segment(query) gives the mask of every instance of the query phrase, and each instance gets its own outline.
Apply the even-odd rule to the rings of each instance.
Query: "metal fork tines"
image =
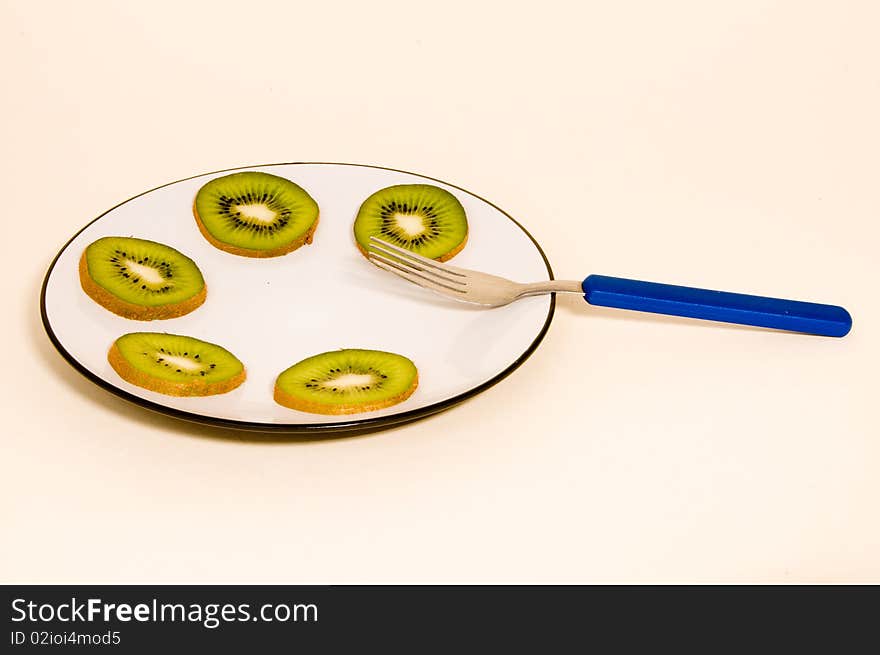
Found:
[[[379,267],[422,287],[453,299],[495,307],[505,305],[522,297],[557,292],[583,293],[580,282],[552,280],[541,282],[523,284],[493,275],[456,267],[427,258],[372,236],[368,251],[369,260]]]

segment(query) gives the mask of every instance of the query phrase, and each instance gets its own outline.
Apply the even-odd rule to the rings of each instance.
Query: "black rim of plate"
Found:
[[[343,422],[306,424],[288,423],[266,423],[218,418],[176,409],[135,396],[91,372],[68,352],[59,341],[50,324],[46,308],[46,293],[50,277],[60,256],[84,230],[117,208],[139,197],[168,186],[207,175],[275,166],[308,165],[348,166],[379,169],[412,175],[446,185],[468,194],[486,203],[504,215],[525,233],[532,242],[545,263],[550,279],[554,279],[552,268],[540,245],[527,229],[501,208],[471,191],[439,179],[404,170],[374,165],[339,162],[289,162],[287,163],[262,164],[224,169],[191,176],[161,185],[131,197],[107,210],[84,226],[70,238],[54,258],[44,278],[40,296],[40,308],[43,326],[53,346],[76,371],[98,386],[125,400],[144,408],[169,416],[194,423],[216,427],[255,432],[301,434],[341,433],[356,431],[370,431],[410,422],[448,409],[490,388],[508,376],[528,359],[542,341],[548,330],[555,312],[555,294],[551,294],[549,309],[545,322],[535,339],[518,358],[496,376],[458,395],[427,406],[387,416],[360,418]]]

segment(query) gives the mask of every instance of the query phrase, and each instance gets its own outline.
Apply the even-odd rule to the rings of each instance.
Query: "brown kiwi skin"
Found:
[[[115,341],[108,353],[108,360],[111,366],[121,378],[134,385],[153,391],[167,395],[182,397],[190,397],[214,395],[226,393],[240,386],[246,380],[246,371],[243,367],[241,372],[235,376],[226,380],[211,383],[198,379],[194,379],[190,382],[177,383],[158,379],[136,368],[124,358]]]
[[[342,415],[355,414],[379,410],[402,402],[411,396],[417,388],[419,381],[417,373],[410,387],[394,397],[368,404],[335,404],[331,405],[303,400],[286,393],[276,384],[274,390],[274,400],[281,405],[296,410],[310,413],[328,415]]]
[[[469,235],[469,231],[468,231],[461,242],[454,248],[443,255],[434,259],[434,260],[442,263],[451,259],[461,252],[467,243]],[[355,244],[363,256],[369,259],[369,254],[367,250],[363,248],[355,237]]]
[[[202,305],[205,301],[207,293],[207,285],[203,284],[202,289],[195,295],[181,302],[156,306],[144,306],[122,300],[108,291],[94,280],[89,273],[86,252],[84,251],[79,262],[79,274],[81,286],[87,295],[104,308],[118,315],[128,319],[147,321],[175,318],[188,314]]]
[[[198,227],[203,236],[214,246],[219,249],[236,255],[255,258],[270,258],[285,255],[305,245],[313,242],[315,232],[319,222],[320,213],[315,219],[308,231],[292,242],[275,248],[265,250],[251,249],[234,246],[216,239],[208,230],[202,221],[198,213],[195,201],[193,201],[193,213]]]

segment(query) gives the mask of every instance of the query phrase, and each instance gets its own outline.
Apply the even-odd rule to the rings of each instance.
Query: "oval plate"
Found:
[[[495,205],[459,187],[435,179],[395,169],[342,163],[287,163],[217,171],[173,182],[133,197],[99,216],[76,234],[59,253],[48,270],[41,293],[42,322],[54,346],[73,367],[97,385],[140,406],[188,421],[251,431],[309,433],[360,431],[398,424],[439,412],[491,387],[522,364],[542,340],[554,315],[554,296],[530,297],[503,308],[489,309],[449,300],[417,287],[371,265],[356,249],[351,226],[361,202],[377,189],[396,184],[431,183],[451,191],[462,203],[470,220],[468,245],[451,263],[523,281],[552,280],[552,270],[540,246],[521,225]],[[209,180],[241,169],[263,171],[291,179],[308,191],[320,205],[320,220],[313,244],[277,258],[257,259],[227,254],[208,243],[198,230],[191,210],[196,191]],[[80,288],[77,265],[84,248],[99,237],[116,235],[149,239],[172,246],[192,258],[202,270],[208,289],[206,304],[184,317],[143,323],[116,316],[91,300]],[[343,348],[368,348],[400,353],[412,359],[419,369],[420,385],[416,392],[401,404],[379,411],[345,416],[325,416],[290,410],[275,403],[271,394],[277,374],[307,356]],[[226,394],[196,398],[168,397],[127,383],[110,368],[106,353],[117,336],[136,331],[168,332],[190,336],[222,345],[244,361],[249,378],[242,386]]]

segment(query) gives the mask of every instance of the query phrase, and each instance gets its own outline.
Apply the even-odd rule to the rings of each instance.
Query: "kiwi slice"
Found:
[[[276,402],[292,409],[319,414],[350,414],[377,410],[402,402],[414,392],[418,384],[418,372],[412,361],[401,355],[376,350],[346,349],[316,355],[303,360],[282,372],[276,380],[274,394]]]
[[[198,227],[207,240],[217,248],[238,255],[263,258],[283,255],[312,242],[320,211],[314,199],[300,186],[282,177],[260,172],[240,172],[216,178],[203,186],[197,193],[194,204],[194,214]]]
[[[413,184],[387,187],[372,194],[361,205],[354,223],[354,234],[359,249],[366,257],[372,235],[431,259],[446,261],[460,252],[465,245],[468,235],[468,224],[464,208],[455,196],[443,189],[431,185]]]
[[[127,237],[104,237],[92,243],[84,251],[79,262],[79,274],[82,288],[92,299],[107,309],[123,317],[140,320],[166,319],[185,315],[198,307],[205,301],[207,290],[201,271],[192,260],[172,247],[151,241]]]
[[[226,393],[242,384],[246,376],[244,365],[230,352],[218,345],[190,337],[164,333],[139,332],[122,335],[113,344],[108,354],[108,360],[119,376],[132,384],[167,395],[178,396],[203,396]]]

